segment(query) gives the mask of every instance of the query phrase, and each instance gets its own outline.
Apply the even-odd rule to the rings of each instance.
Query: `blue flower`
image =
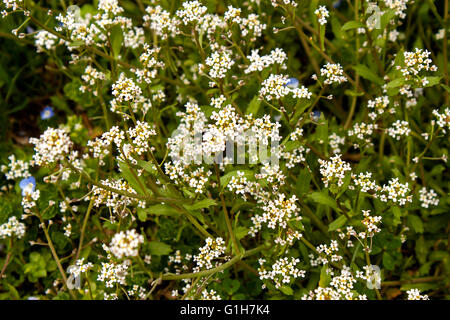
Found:
[[[40,115],[42,120],[46,120],[49,119],[54,116],[54,112],[52,107],[51,106],[47,106],[41,111]]]
[[[339,1],[335,1],[333,4],[334,9],[335,8],[339,8],[341,4],[342,0],[337,0]]]
[[[299,87],[299,80],[295,78],[289,78],[287,83],[286,86],[290,88],[294,89]]]
[[[321,112],[317,110],[315,110],[314,112],[313,110],[311,117],[312,115],[312,119],[316,122],[318,122],[320,118],[321,114]]]
[[[21,188],[22,192],[22,196],[24,196],[28,194],[30,194],[35,191],[36,183],[35,177],[31,176],[28,178],[26,178],[20,181],[19,186]]]

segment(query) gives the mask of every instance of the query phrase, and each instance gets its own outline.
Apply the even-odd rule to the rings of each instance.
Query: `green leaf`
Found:
[[[121,170],[122,174],[125,179],[135,191],[141,194],[146,194],[146,190],[144,189],[145,184],[140,177],[139,178],[135,172],[134,175],[132,170],[126,163],[121,161],[117,161]]]
[[[160,255],[158,256],[166,255],[170,254],[172,251],[171,246],[167,244],[162,242],[156,241],[151,241],[148,246],[149,246],[150,253],[153,255]]]
[[[341,30],[343,31],[347,31],[352,29],[363,28],[364,28],[364,25],[360,22],[353,20],[354,21],[349,21],[342,26]]]
[[[416,233],[422,233],[424,232],[424,228],[422,220],[418,216],[410,214],[407,218],[408,218],[408,222],[412,228],[413,228]]]
[[[116,25],[110,29],[110,41],[113,54],[113,55],[116,59],[119,55],[123,40],[123,32],[122,28],[118,25]]]
[[[174,216],[180,215],[180,212],[174,208],[168,205],[164,204],[158,204],[150,206],[148,208],[144,209],[148,213],[154,215]]]
[[[365,79],[375,83],[381,86],[382,85],[384,84],[384,81],[370,69],[367,66],[360,64],[359,65],[353,66],[353,68],[356,72],[358,74]]]
[[[416,240],[416,244],[415,249],[416,256],[420,263],[422,264],[426,262],[428,252],[428,248],[425,243],[424,237],[422,235],[420,238]]]
[[[432,76],[430,77],[426,77],[427,81],[428,79],[428,84],[424,87],[431,87],[437,85],[438,85],[442,78],[443,77],[436,76]]]
[[[343,215],[336,219],[331,223],[330,223],[328,227],[328,231],[333,231],[338,229],[345,225],[347,218]]]
[[[395,266],[395,261],[392,257],[388,252],[384,252],[383,255],[383,266],[388,270],[393,270]]]
[[[405,84],[406,80],[403,78],[398,78],[389,82],[386,87],[388,89],[396,88]]]
[[[311,173],[310,173],[308,168],[303,168],[300,172],[298,178],[297,176],[296,189],[297,195],[299,195],[304,194],[308,192],[310,188],[311,177]]]
[[[280,287],[279,290],[286,295],[293,295],[294,293],[292,288],[288,286],[284,285]]]
[[[322,266],[320,275],[319,286],[323,288],[329,287],[328,286],[331,281],[331,276],[328,272],[327,274],[328,265],[323,265],[325,266]]]
[[[185,208],[191,211],[198,210],[212,206],[217,205],[217,203],[215,200],[207,198],[208,199],[206,199],[199,201],[198,201],[192,205],[184,205]]]
[[[338,212],[342,212],[341,211],[337,206],[335,199],[327,195],[326,193],[322,192],[315,192],[309,195],[309,197],[314,201],[320,204],[322,204],[332,208],[336,211]]]
[[[258,95],[255,95],[255,96],[250,103],[247,108],[246,113],[247,114],[252,114],[254,117],[257,114],[261,104],[262,100],[260,100]]]

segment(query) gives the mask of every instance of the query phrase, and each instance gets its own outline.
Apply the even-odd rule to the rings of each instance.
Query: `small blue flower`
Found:
[[[342,2],[342,0],[338,0],[334,2],[333,5],[334,8],[339,8]]]
[[[31,176],[28,178],[26,178],[20,181],[19,186],[21,188],[22,192],[22,196],[24,196],[31,193],[35,191],[36,183],[35,177]]]
[[[287,83],[286,86],[292,89],[294,89],[299,87],[299,80],[295,78],[289,78]]]
[[[35,31],[32,27],[28,26],[27,26],[26,30],[27,34],[30,34],[35,32]]]
[[[51,106],[47,106],[41,111],[40,115],[42,120],[46,120],[52,118],[54,115],[54,111],[52,107]]]
[[[311,116],[314,121],[317,122],[319,121],[321,114],[321,112],[317,110],[316,110],[312,112]]]

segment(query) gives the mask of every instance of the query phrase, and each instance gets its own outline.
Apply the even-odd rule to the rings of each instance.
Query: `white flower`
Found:
[[[315,10],[314,14],[317,16],[318,20],[321,25],[325,25],[327,22],[327,18],[329,17],[329,13],[325,6],[320,6],[319,8]]]

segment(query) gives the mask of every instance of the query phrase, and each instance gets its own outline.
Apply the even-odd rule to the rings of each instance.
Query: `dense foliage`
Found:
[[[448,68],[448,0],[311,1],[272,0],[224,1],[136,0],[63,1],[2,0],[0,27],[1,188],[0,205],[0,299],[448,299],[450,270],[449,239],[450,224],[448,154],[450,119]]]

